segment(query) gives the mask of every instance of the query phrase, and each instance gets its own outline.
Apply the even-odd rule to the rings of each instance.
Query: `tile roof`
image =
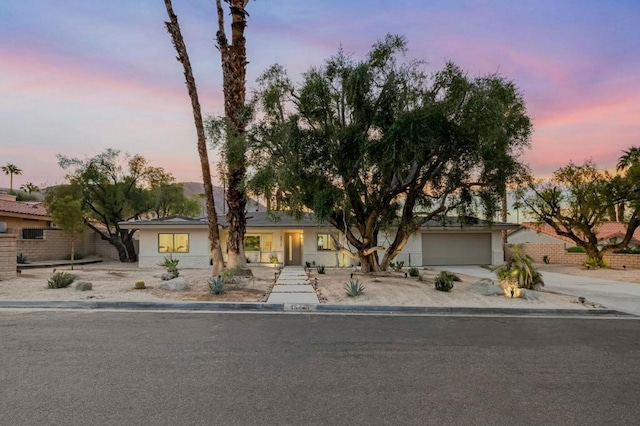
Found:
[[[19,214],[36,216],[43,217],[50,217],[44,204],[36,202],[26,202],[16,201],[0,200],[0,214],[4,212],[7,213]]]
[[[596,228],[597,237],[598,241],[608,240],[613,237],[620,237],[625,235],[627,228],[625,224],[618,222],[605,222]],[[522,222],[520,227],[531,229],[537,232],[545,234],[568,242],[575,243],[574,241],[566,237],[557,235],[556,231],[548,224],[540,222]],[[632,240],[639,241],[640,243],[640,228],[637,228],[633,235]]]

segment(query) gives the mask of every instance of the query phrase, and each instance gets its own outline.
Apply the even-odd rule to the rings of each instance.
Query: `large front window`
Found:
[[[329,235],[331,234],[325,233],[327,234],[317,234],[317,251],[335,251],[336,249],[333,238]]]
[[[259,235],[247,235],[244,239],[244,247],[245,251],[260,251],[261,245],[261,239]]]
[[[158,253],[185,253],[189,252],[189,235],[187,234],[161,233],[163,234],[158,234]]]

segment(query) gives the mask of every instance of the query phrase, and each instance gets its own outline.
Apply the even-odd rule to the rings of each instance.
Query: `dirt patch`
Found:
[[[223,302],[266,302],[275,281],[274,268],[267,266],[251,266],[253,276],[237,278],[235,282],[227,285],[223,294],[214,296],[210,291],[206,280],[211,277],[211,269],[181,269],[180,274],[190,286],[188,291],[176,292],[160,289],[160,275],[165,271],[160,268],[139,268],[135,265],[115,263],[103,263],[79,266],[72,272],[78,276],[78,281],[92,282],[93,291],[75,291],[75,283],[65,289],[47,289],[46,282],[52,273],[53,269],[35,269],[25,270],[14,279],[0,281],[0,300],[70,301],[95,299],[109,301],[200,301]],[[539,301],[529,301],[498,296],[483,296],[470,288],[479,278],[460,275],[461,282],[455,282],[452,292],[442,292],[435,290],[433,279],[440,272],[424,268],[420,269],[420,278],[405,276],[406,271],[365,274],[350,269],[326,268],[326,274],[318,274],[315,269],[309,269],[309,282],[315,285],[321,303],[336,304],[403,306],[492,307],[585,309],[575,298],[541,291]],[[344,287],[352,279],[358,279],[366,288],[364,294],[354,298],[348,296]],[[136,280],[143,280],[147,288],[143,290],[133,289]],[[590,273],[598,271],[584,271]]]

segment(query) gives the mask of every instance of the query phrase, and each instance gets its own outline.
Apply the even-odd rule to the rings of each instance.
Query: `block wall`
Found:
[[[17,254],[16,249],[16,243],[17,239],[15,235],[11,234],[0,234],[0,279],[16,278],[16,266],[17,268],[16,258]]]

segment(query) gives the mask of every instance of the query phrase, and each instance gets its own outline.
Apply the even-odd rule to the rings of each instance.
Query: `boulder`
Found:
[[[524,289],[518,289],[520,290],[519,294],[519,298],[526,300],[532,301],[536,301],[540,299],[540,296],[535,291],[526,289],[522,288]]]
[[[473,290],[480,294],[487,296],[504,295],[504,290],[500,287],[494,284],[491,280],[485,279],[477,282],[471,285],[472,290]]]
[[[189,288],[189,286],[185,279],[181,277],[178,277],[162,282],[159,287],[166,290],[173,291],[187,291]]]
[[[177,276],[173,273],[168,272],[161,274],[160,277],[162,281],[168,281],[176,278]]]
[[[78,282],[75,287],[76,291],[88,291],[92,290],[92,283],[88,282]]]

